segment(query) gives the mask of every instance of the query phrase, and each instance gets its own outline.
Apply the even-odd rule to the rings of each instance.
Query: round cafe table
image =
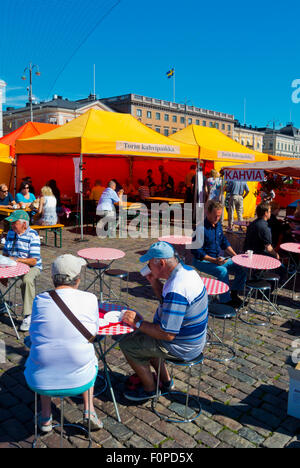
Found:
[[[159,242],[160,241],[163,241],[169,243],[173,245],[181,246],[188,245],[192,243],[192,237],[190,236],[181,236],[172,235],[168,236],[162,236],[158,237]],[[185,253],[181,253],[183,258],[184,258],[184,261],[186,261],[186,251],[183,252]]]
[[[4,304],[6,311],[8,314],[13,327],[15,332],[18,339],[20,339],[19,335],[14,323],[11,313],[11,306],[7,303],[5,298],[12,288],[14,287],[20,276],[22,276],[28,273],[30,268],[27,264],[17,262],[16,266],[6,267],[0,267],[0,279],[14,279],[10,283],[5,292],[0,291],[0,302]]]
[[[202,282],[203,280],[204,285],[206,288],[208,295],[218,295],[226,293],[229,289],[229,285],[225,283],[214,278],[202,277],[201,278]]]
[[[272,257],[257,254],[253,254],[251,259],[247,254],[240,254],[232,257],[232,261],[239,266],[251,269],[266,270],[276,269],[280,267],[281,263],[280,261]]]
[[[90,283],[86,289],[87,291],[98,279],[100,286],[100,301],[103,302],[103,283],[106,284],[103,278],[105,272],[111,265],[115,260],[123,258],[126,254],[122,250],[111,248],[107,248],[97,247],[95,248],[88,248],[80,250],[77,253],[78,256],[88,260],[96,261],[96,264],[89,264],[95,273],[95,279]],[[109,263],[105,265],[99,263],[103,261],[108,261]]]

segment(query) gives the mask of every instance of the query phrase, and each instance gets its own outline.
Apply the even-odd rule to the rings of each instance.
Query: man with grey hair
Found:
[[[17,210],[8,217],[4,219],[11,223],[11,227],[8,232],[3,250],[3,255],[9,257],[17,262],[25,264],[29,266],[30,270],[27,274],[23,276],[22,281],[21,290],[23,302],[23,313],[24,319],[20,327],[20,331],[28,331],[29,329],[31,318],[32,306],[35,295],[35,279],[39,276],[42,269],[42,264],[40,252],[40,239],[38,233],[29,227],[29,215],[24,210]]]
[[[101,216],[100,220],[97,224],[97,233],[103,228],[105,231],[104,227],[107,223],[107,230],[110,235],[112,232],[112,227],[115,226],[116,212],[114,204],[117,203],[122,203],[123,189],[116,193],[116,183],[114,180],[110,180],[107,187],[103,192],[98,203],[96,211],[96,215]]]
[[[150,273],[146,276],[160,302],[152,323],[142,319],[135,311],[127,310],[123,317],[123,321],[136,328],[138,332],[128,336],[120,342],[120,346],[129,364],[141,380],[142,385],[136,389],[127,391],[123,394],[128,400],[140,401],[155,397],[155,383],[150,365],[158,372],[159,359],[177,358],[186,361],[192,360],[200,355],[205,345],[208,315],[208,301],[207,292],[200,277],[194,269],[179,262],[173,247],[165,242],[157,242],[151,246],[147,253],[140,258],[140,262],[148,262]],[[160,378],[164,389],[171,389],[173,385],[164,362],[161,368]],[[160,279],[166,280],[164,286]]]

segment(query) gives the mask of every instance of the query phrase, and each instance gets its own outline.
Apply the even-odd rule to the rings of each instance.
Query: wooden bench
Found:
[[[64,227],[64,225],[62,224],[57,224],[55,225],[50,226],[42,225],[31,225],[30,228],[36,230],[36,231],[45,230],[45,245],[47,245],[47,237],[48,231],[53,232],[54,234],[54,246],[57,247],[57,234],[59,234],[60,239],[60,243],[59,248],[63,247],[62,246],[62,230]]]

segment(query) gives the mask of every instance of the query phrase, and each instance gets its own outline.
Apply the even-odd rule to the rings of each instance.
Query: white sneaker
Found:
[[[31,322],[31,315],[29,315],[25,317],[21,325],[20,326],[20,331],[29,331],[30,326]]]

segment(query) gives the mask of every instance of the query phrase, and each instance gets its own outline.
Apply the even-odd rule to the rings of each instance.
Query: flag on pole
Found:
[[[175,73],[175,72],[174,68],[171,68],[166,74],[168,79],[172,77]]]

